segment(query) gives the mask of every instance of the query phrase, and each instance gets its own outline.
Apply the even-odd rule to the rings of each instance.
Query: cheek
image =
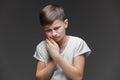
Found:
[[[65,33],[65,29],[62,28],[60,31],[60,34],[64,34]]]
[[[50,33],[45,33],[46,37],[51,37]]]
[[[62,26],[57,32],[61,33],[65,31],[64,30]]]

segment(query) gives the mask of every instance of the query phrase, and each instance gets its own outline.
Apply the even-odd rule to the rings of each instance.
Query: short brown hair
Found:
[[[58,19],[64,21],[65,19],[65,14],[63,8],[59,5],[46,5],[48,6],[44,7],[40,13],[40,17],[39,15],[41,25],[43,26],[50,25],[56,20]]]

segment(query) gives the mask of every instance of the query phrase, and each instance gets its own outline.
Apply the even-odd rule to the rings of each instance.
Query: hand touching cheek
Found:
[[[60,50],[58,45],[54,40],[49,38],[50,39],[46,39],[46,48],[48,52],[52,59],[57,58],[55,57],[59,56],[59,52]]]

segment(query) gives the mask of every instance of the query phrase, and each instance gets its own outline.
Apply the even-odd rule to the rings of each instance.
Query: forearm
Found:
[[[60,55],[60,50],[59,46],[55,41],[51,39],[48,39],[46,40],[47,44],[47,48],[46,48],[48,52],[51,57],[56,63],[57,64],[60,66],[67,75],[69,77],[74,80],[81,80],[83,76],[83,70],[84,64],[81,63],[80,65],[79,63],[76,59],[75,57],[74,61],[75,59],[74,63],[73,61],[74,65],[68,64]],[[83,61],[84,63],[84,60]]]
[[[60,66],[67,75],[73,80],[82,80],[83,75],[79,72],[81,71],[78,71],[78,69],[72,65],[67,63],[61,56],[58,56],[53,59],[55,60],[57,64],[61,65]]]
[[[42,70],[37,73],[36,78],[38,80],[49,80],[53,73],[56,65],[53,61],[50,61],[46,67]]]

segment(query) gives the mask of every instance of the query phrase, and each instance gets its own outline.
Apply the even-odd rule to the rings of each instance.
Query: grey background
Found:
[[[58,4],[62,5],[65,10],[67,17],[68,15],[69,23],[69,27],[67,30],[70,35],[78,36],[84,39],[92,50],[92,53],[87,59],[85,78],[85,80],[120,80],[120,75],[119,77],[120,71],[120,57],[119,59],[120,53],[120,35],[119,37],[120,31],[120,2],[116,0],[76,0],[72,1],[68,0],[69,1],[61,0],[0,0],[0,80],[35,80],[35,75],[36,61],[33,57],[33,55],[35,51],[36,46],[43,38],[44,40],[44,34],[42,30],[40,25],[38,16],[41,9],[41,8],[47,4],[51,3]]]

